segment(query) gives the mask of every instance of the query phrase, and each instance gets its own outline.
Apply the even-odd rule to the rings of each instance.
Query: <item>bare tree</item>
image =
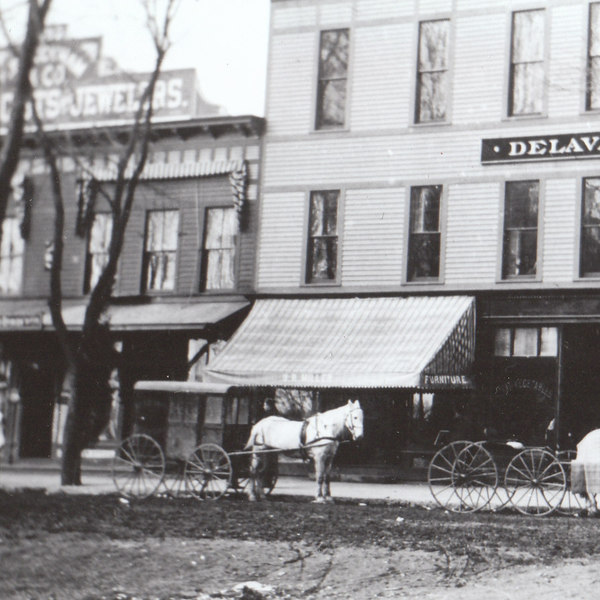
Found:
[[[35,56],[44,27],[45,19],[51,4],[51,0],[28,0],[28,13],[25,37],[19,47],[11,43],[10,48],[15,55],[18,64],[14,87],[11,111],[6,134],[3,138],[0,153],[0,224],[4,219],[11,190],[11,182],[18,165],[23,138],[25,118],[25,110],[32,93],[32,87],[30,76],[34,64]],[[0,11],[0,22],[8,39],[4,18]],[[0,239],[2,230],[0,226]]]
[[[73,388],[64,435],[61,481],[63,485],[79,485],[81,481],[81,453],[90,443],[95,441],[108,422],[111,402],[109,378],[117,357],[114,350],[108,322],[103,317],[112,296],[119,258],[121,254],[137,186],[146,163],[152,128],[153,104],[155,89],[166,53],[170,46],[170,29],[178,4],[177,0],[165,0],[161,12],[155,0],[141,0],[145,11],[147,28],[151,35],[156,53],[153,71],[140,99],[138,108],[123,142],[116,167],[116,173],[110,193],[103,193],[110,207],[113,222],[107,262],[89,296],[81,334],[75,338],[69,334],[62,315],[61,269],[62,265],[64,222],[64,201],[61,183],[61,151],[51,135],[44,130],[43,122],[33,109],[38,135],[50,173],[55,210],[54,247],[50,276],[50,289],[49,306],[55,331],[73,372]]]

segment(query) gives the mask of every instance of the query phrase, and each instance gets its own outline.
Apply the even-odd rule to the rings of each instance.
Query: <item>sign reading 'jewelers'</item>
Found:
[[[543,160],[575,159],[600,157],[600,132],[579,134],[564,134],[544,136],[517,137],[509,138],[482,139],[481,156],[481,163],[511,162]]]

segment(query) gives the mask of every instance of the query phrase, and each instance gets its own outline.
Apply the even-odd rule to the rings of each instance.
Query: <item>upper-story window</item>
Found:
[[[411,191],[408,252],[408,262],[407,281],[413,281],[423,279],[438,279],[440,271],[440,249],[441,245],[440,218],[440,209],[442,185],[413,187]]]
[[[580,263],[580,276],[600,276],[600,178],[586,178],[584,182],[582,209],[581,226]]]
[[[175,290],[176,259],[178,244],[179,214],[178,210],[154,210],[147,213],[145,248],[143,264],[143,286],[146,291],[168,291]]]
[[[2,238],[0,246],[0,294],[8,295],[19,294],[22,289],[24,257],[25,244],[21,234],[20,225],[20,220],[16,217],[6,217],[2,224]]]
[[[540,114],[544,111],[544,53],[545,31],[545,14],[544,10],[517,11],[513,13],[512,28],[510,78],[509,114],[513,116]]]
[[[209,291],[212,290],[233,289],[235,285],[236,241],[238,229],[238,219],[236,211],[233,207],[207,209],[206,214],[203,254],[203,276],[202,289]]]
[[[548,357],[557,356],[558,352],[558,329],[554,327],[519,327],[517,328],[499,328],[495,330],[494,351],[494,356],[511,357]]]
[[[86,258],[84,289],[84,293],[87,293],[94,288],[98,280],[108,261],[109,251],[109,247],[112,231],[113,220],[111,213],[96,213],[89,234]]]
[[[344,29],[322,31],[320,37],[318,84],[315,128],[319,129],[340,128],[345,126],[349,50],[349,29]]]
[[[337,276],[338,234],[338,227],[337,222],[339,193],[338,189],[330,191],[318,191],[312,192],[310,197],[309,226],[307,250],[306,283],[332,282],[336,280]]]
[[[417,81],[416,123],[445,121],[447,116],[448,92],[449,37],[450,26],[450,20],[436,20],[420,22],[419,33],[418,68]]]
[[[506,182],[505,200],[502,275],[503,279],[526,276],[535,276],[537,267],[537,244],[539,185],[538,181]]]
[[[586,92],[586,110],[600,109],[600,3],[592,3],[589,7],[589,23],[588,46],[587,83]]]

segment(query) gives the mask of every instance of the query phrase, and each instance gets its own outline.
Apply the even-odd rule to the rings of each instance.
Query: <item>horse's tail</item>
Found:
[[[252,449],[255,444],[257,432],[256,429],[256,425],[252,427],[249,438],[243,450],[247,450]]]

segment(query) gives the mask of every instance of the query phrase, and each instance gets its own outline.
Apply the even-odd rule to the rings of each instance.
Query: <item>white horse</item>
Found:
[[[580,494],[586,498],[588,506],[588,510],[592,513],[598,512],[598,496],[600,493],[600,429],[596,429],[588,433],[577,445],[577,452],[576,459],[571,462],[571,491]]]
[[[353,441],[363,437],[363,413],[358,400],[353,402],[349,400],[347,404],[337,408],[310,416],[304,421],[292,421],[280,416],[272,416],[262,419],[253,426],[245,449],[252,450],[250,473],[251,483],[249,495],[250,501],[262,498],[266,478],[277,468],[277,459],[279,451],[303,451],[313,459],[317,488],[315,502],[332,502],[330,488],[330,475],[333,459],[337,451],[340,441],[349,435]]]

